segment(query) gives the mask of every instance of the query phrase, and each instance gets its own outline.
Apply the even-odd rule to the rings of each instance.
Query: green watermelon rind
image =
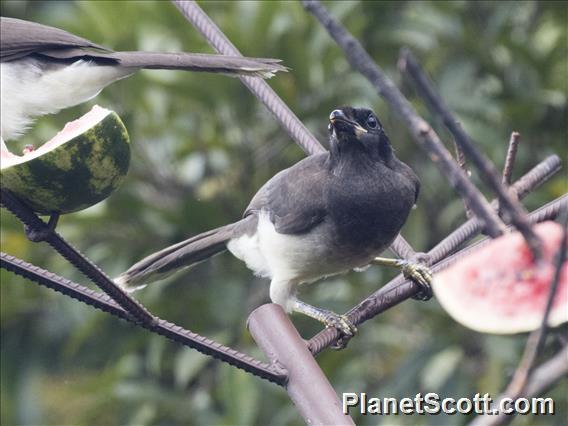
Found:
[[[119,187],[128,172],[130,160],[130,142],[126,127],[115,112],[110,111],[103,119],[84,132],[38,157],[1,169],[1,185],[15,194],[37,213],[44,214],[75,212],[90,207],[107,198],[113,191]]]

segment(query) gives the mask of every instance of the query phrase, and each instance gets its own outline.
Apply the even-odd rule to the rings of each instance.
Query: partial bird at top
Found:
[[[268,78],[278,71],[287,71],[276,59],[254,58],[210,54],[147,52],[138,51],[126,52],[116,52],[58,28],[18,19],[0,17],[1,116],[1,127],[2,149],[4,149],[4,140],[16,139],[24,133],[36,117],[57,112],[62,109],[77,105],[93,98],[105,87],[115,81],[128,76],[141,69],[166,69],[254,76]]]

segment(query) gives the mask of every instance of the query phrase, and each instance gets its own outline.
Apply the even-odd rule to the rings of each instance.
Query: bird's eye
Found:
[[[376,128],[377,128],[378,123],[376,118],[372,115],[370,115],[367,119],[367,123],[368,127],[373,129]]]

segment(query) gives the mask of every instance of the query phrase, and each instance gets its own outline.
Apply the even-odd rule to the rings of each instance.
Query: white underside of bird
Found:
[[[328,246],[319,241],[320,233],[313,232],[297,235],[282,234],[277,232],[268,212],[260,211],[258,218],[258,225],[254,234],[241,236],[228,241],[227,248],[233,255],[246,263],[247,267],[253,271],[255,275],[271,279],[270,288],[270,297],[273,302],[282,305],[287,312],[292,312],[298,285],[312,282],[324,277],[346,272],[354,267],[349,259],[337,258],[330,253]],[[360,267],[367,265],[372,259],[372,255],[367,259],[362,260]]]
[[[64,109],[87,101],[94,97],[106,86],[114,81],[126,77],[138,69],[100,65],[95,64],[91,61],[79,60],[71,64],[58,64],[50,66],[48,70],[35,59],[29,58],[0,64],[1,118],[1,136],[4,142],[21,136],[32,123],[35,117],[46,114],[52,114]],[[6,149],[3,143],[2,150]]]

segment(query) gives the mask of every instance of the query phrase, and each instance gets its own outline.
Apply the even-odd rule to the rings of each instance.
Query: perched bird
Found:
[[[263,59],[217,55],[185,53],[125,52],[116,52],[60,29],[14,18],[0,17],[1,128],[2,150],[6,149],[3,141],[14,139],[23,134],[32,122],[34,117],[52,113],[85,102],[94,97],[106,86],[117,80],[128,76],[141,69],[166,69],[270,77],[273,73],[287,69],[273,59]]]
[[[332,111],[329,118],[330,151],[308,157],[275,175],[254,195],[241,220],[201,234],[159,251],[138,262],[114,280],[126,289],[135,289],[162,278],[180,269],[200,262],[227,249],[258,276],[270,278],[270,299],[289,312],[299,312],[337,328],[348,337],[357,330],[345,317],[307,304],[297,298],[298,285],[374,263],[401,266],[404,272],[427,290],[430,278],[427,268],[404,261],[377,258],[394,240],[403,226],[418,196],[420,185],[418,178],[409,166],[397,159],[386,133],[376,115],[369,109],[345,107]]]

